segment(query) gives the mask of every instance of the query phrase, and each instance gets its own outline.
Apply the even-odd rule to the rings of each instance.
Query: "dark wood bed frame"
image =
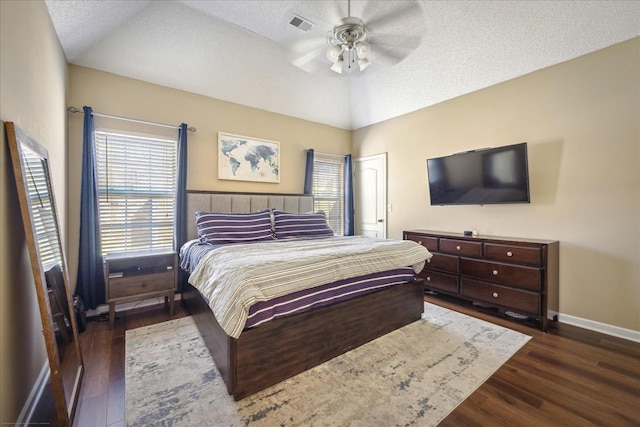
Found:
[[[192,315],[222,377],[229,393],[239,400],[302,372],[408,324],[420,319],[424,308],[424,284],[422,280],[417,280],[332,305],[318,308],[298,314],[268,322],[255,328],[243,331],[239,338],[235,339],[227,335],[219,325],[211,309],[196,289],[187,283],[183,290],[182,299],[183,303]]]

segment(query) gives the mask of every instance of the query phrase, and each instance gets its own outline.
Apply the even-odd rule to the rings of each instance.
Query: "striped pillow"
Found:
[[[272,240],[274,239],[272,230],[271,215],[269,209],[254,213],[220,213],[196,212],[196,222],[198,231],[201,241],[212,244],[239,243]]]
[[[275,223],[275,235],[276,239],[300,238],[312,238],[334,236],[333,230],[328,226],[325,215],[320,213],[310,213],[300,214],[290,213],[275,209],[273,212]]]

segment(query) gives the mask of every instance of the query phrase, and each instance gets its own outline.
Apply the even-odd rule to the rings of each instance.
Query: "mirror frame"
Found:
[[[12,122],[5,122],[7,139],[10,151],[24,229],[29,251],[46,348],[49,363],[58,424],[62,426],[67,426],[72,424],[77,406],[84,370],[77,324],[69,285],[68,270],[65,254],[62,248],[58,219],[51,177],[47,150],[30,137]],[[65,391],[65,386],[61,369],[61,361],[53,321],[44,268],[41,258],[30,200],[26,173],[23,169],[23,146],[33,151],[42,158],[49,192],[53,217],[56,229],[57,242],[61,258],[61,267],[69,314],[69,321],[71,325],[73,350],[78,361],[78,365],[74,378],[68,401]]]

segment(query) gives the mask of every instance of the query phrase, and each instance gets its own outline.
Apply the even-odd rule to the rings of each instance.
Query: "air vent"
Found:
[[[308,20],[297,15],[294,15],[294,16],[290,22],[291,25],[298,28],[303,31],[307,32],[311,30],[315,24]]]

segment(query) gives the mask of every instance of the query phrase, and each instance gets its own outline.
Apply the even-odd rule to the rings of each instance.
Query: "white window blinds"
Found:
[[[176,170],[177,140],[161,136],[143,135],[117,131],[97,130],[95,135],[102,250],[103,255],[113,252],[158,248],[170,248],[173,244],[173,226],[176,182]]]
[[[50,198],[51,192],[47,177],[46,163],[39,155],[28,149],[23,149],[23,160],[31,208],[32,218],[32,222],[35,229],[37,243],[39,250],[42,264],[46,270],[56,264],[61,264],[62,258],[58,237],[58,230],[54,215],[52,199]]]
[[[344,160],[336,157],[324,157],[320,154],[315,154],[314,159],[313,182],[314,212],[323,211],[326,215],[329,226],[333,229],[335,235],[344,235]]]

